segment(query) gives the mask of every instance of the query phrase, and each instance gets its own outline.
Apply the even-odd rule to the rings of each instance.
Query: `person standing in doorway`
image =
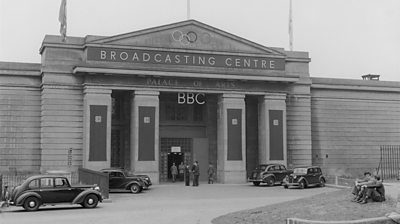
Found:
[[[184,176],[185,186],[190,186],[190,167],[187,163],[185,166],[185,171]]]
[[[170,169],[172,177],[172,182],[175,182],[176,181],[176,177],[178,173],[178,170],[174,162]]]
[[[182,161],[178,167],[179,171],[179,176],[178,174],[180,181],[181,181],[185,180],[184,179],[185,166],[183,162]]]
[[[208,170],[208,184],[213,184],[214,180],[215,171],[213,166],[210,162]]]
[[[200,174],[198,161],[195,161],[192,167],[193,179],[193,185],[191,186],[199,186],[199,176]]]

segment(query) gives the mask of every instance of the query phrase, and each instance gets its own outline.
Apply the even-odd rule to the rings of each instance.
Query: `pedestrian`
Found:
[[[368,182],[368,180],[369,182],[372,176],[371,173],[367,171],[368,172],[364,172],[364,178],[360,179],[357,178],[355,182],[355,184],[353,188],[352,193],[353,195],[354,193],[355,197],[353,200],[355,200],[358,196],[361,189],[361,186]]]
[[[184,179],[185,181],[185,186],[190,186],[190,169],[189,165],[186,164],[185,167]]]
[[[0,205],[1,209],[3,207],[9,207],[10,199],[10,194],[8,190],[8,186],[6,185],[5,187],[4,185],[4,189],[3,194],[1,198],[3,201]]]
[[[180,181],[182,181],[184,180],[184,176],[185,166],[183,162],[182,161],[178,167],[179,171],[179,176],[178,174]]]
[[[174,162],[170,169],[172,177],[172,181],[174,182],[176,181],[176,177],[178,173],[178,170]]]
[[[215,171],[213,166],[210,162],[208,170],[208,184],[213,184],[214,180]]]
[[[200,173],[198,161],[195,161],[193,165],[191,170],[193,174],[193,185],[191,186],[199,186],[199,177]]]

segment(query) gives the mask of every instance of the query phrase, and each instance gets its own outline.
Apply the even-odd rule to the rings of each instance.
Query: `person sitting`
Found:
[[[359,179],[357,178],[355,182],[355,186],[353,187],[352,194],[355,195],[355,198],[353,199],[357,198],[358,195],[361,189],[361,186],[366,183],[370,180],[372,176],[370,172],[364,172],[364,177],[363,179]]]
[[[356,186],[353,188],[353,192],[351,193],[357,193],[356,196],[352,201],[359,202],[361,202],[364,198],[366,194],[367,188],[367,187],[376,185],[377,181],[375,177],[376,176],[371,176],[371,174],[369,174],[369,180],[365,182],[356,182]]]
[[[370,185],[365,188],[363,197],[362,198],[358,203],[365,204],[368,202],[368,199],[372,199],[370,200],[377,202],[381,202],[385,201],[385,190],[382,181],[379,176],[375,176],[376,180],[377,180],[375,185]]]

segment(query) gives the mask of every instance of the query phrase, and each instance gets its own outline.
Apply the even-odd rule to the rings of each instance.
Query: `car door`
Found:
[[[278,182],[282,182],[282,181],[286,175],[286,168],[282,165],[277,165],[276,167],[275,174],[277,183]]]
[[[309,184],[314,184],[318,182],[318,178],[315,168],[310,168],[308,169],[309,179]]]
[[[109,188],[112,189],[118,189],[123,188],[124,179],[124,174],[122,172],[116,171],[111,171],[109,177]]]
[[[58,177],[54,179],[54,181],[55,185],[54,190],[57,195],[56,201],[54,202],[61,203],[72,202],[75,197],[81,192],[76,189],[72,188],[66,178],[60,177]]]
[[[54,178],[50,177],[44,177],[39,179],[39,183],[40,185],[38,193],[41,197],[42,201],[42,203],[54,203],[57,199],[57,194],[54,188]]]

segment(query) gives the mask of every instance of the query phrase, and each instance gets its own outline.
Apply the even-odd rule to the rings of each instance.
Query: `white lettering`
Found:
[[[232,67],[232,59],[230,58],[228,58],[225,60],[225,64],[230,67],[231,65]]]
[[[194,95],[193,93],[187,93],[187,104],[193,104],[195,102]]]
[[[262,68],[267,68],[266,65],[267,61],[266,60],[262,60]]]
[[[184,104],[186,102],[185,97],[185,93],[178,93],[178,104]]]
[[[101,60],[105,60],[106,58],[106,51],[101,50],[100,53],[100,58]]]
[[[200,64],[204,65],[205,63],[205,57],[199,57],[201,56],[198,57],[199,61],[199,65]]]
[[[154,59],[156,62],[161,62],[161,58],[160,60],[161,54],[155,54]]]
[[[116,52],[115,51],[111,51],[110,59],[112,60],[116,60],[115,56],[116,54]]]
[[[167,54],[165,59],[165,63],[168,63],[166,62],[171,63],[172,63],[171,59],[169,54]]]
[[[210,57],[208,60],[208,64],[213,66],[214,64],[215,66],[215,57]]]
[[[271,69],[275,69],[275,61],[271,60],[269,64],[270,64],[270,67]]]
[[[128,59],[128,53],[126,52],[121,52],[119,56],[121,60],[125,60],[124,61]]]
[[[188,65],[188,60],[189,56],[188,55],[184,55],[186,65],[187,63]]]
[[[241,62],[239,58],[235,59],[235,67],[241,67],[241,63],[239,62]]]
[[[139,58],[136,52],[135,52],[132,58],[132,61],[136,61],[134,60],[139,61]]]
[[[256,69],[258,66],[257,62],[258,64],[258,59],[253,59],[254,65]]]
[[[203,93],[198,93],[200,94],[196,94],[195,100],[197,104],[201,104],[199,105],[205,104],[205,94]],[[203,99],[201,102],[198,98],[199,98],[200,95]]]
[[[251,67],[250,60],[251,59],[244,59],[244,67]]]
[[[143,53],[142,57],[143,55],[143,61],[146,62],[150,61],[150,55],[147,53]]]
[[[180,62],[180,55],[175,55],[175,63],[179,64]]]

